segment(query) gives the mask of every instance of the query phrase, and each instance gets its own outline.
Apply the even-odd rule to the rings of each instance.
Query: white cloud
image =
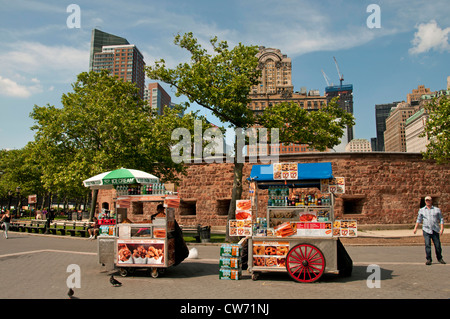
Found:
[[[19,71],[30,73],[46,70],[52,72],[57,71],[61,72],[68,71],[78,71],[88,68],[89,52],[89,48],[83,49],[62,45],[50,46],[37,42],[28,42],[22,41],[8,45],[9,50],[0,55],[0,67],[2,70],[7,69],[12,69]]]
[[[443,29],[440,28],[435,20],[432,20],[428,23],[424,23],[420,24],[416,27],[418,31],[414,34],[414,38],[411,42],[414,46],[408,51],[412,54],[418,54],[430,51],[430,50],[445,51],[450,51],[450,45],[448,41],[448,37],[450,33],[450,27]]]
[[[21,42],[10,43],[2,45],[3,49],[0,55],[0,69],[2,73],[2,77],[0,77],[0,94],[15,97],[26,98],[34,94],[43,92],[43,85],[50,87],[50,91],[54,90],[54,85],[58,83],[71,83],[76,79],[76,75],[84,71],[88,71],[89,51],[88,44],[85,49],[61,45],[47,45],[37,42],[31,42],[19,41]]]
[[[35,93],[39,93],[43,91],[39,80],[35,78],[31,79],[31,85],[24,85],[20,84],[13,80],[0,76],[0,94],[13,97],[26,98]]]

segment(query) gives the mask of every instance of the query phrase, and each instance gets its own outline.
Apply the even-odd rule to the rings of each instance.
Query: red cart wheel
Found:
[[[286,257],[286,268],[290,276],[296,281],[304,283],[308,283],[316,281],[321,277],[325,269],[325,259],[320,249],[313,245],[309,244],[299,244],[290,249]]]

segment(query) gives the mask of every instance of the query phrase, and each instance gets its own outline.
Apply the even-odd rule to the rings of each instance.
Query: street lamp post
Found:
[[[16,217],[17,218],[18,218],[17,216],[20,216],[20,207],[21,201],[20,197],[21,193],[20,195],[21,190],[20,186],[18,186],[16,187],[17,201]]]
[[[12,191],[10,190],[8,190],[8,210],[12,209],[11,208],[12,195]]]

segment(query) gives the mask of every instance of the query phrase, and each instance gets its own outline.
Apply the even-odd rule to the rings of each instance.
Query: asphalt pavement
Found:
[[[131,276],[121,278],[116,269],[108,269],[99,263],[97,240],[76,237],[32,234],[16,232],[10,232],[9,240],[0,235],[0,299],[67,299],[68,286],[78,281],[79,287],[74,287],[74,298],[85,299],[174,299],[182,300],[199,299],[265,300],[270,299],[405,299],[446,299],[450,298],[449,265],[441,265],[435,260],[432,266],[425,266],[424,246],[345,246],[353,261],[353,271],[351,276],[345,278],[334,275],[324,275],[318,282],[311,284],[303,284],[295,282],[285,273],[265,273],[256,281],[252,280],[250,274],[244,270],[240,281],[219,280],[219,244],[201,244],[189,245],[190,249],[196,248],[198,254],[197,258],[187,259],[177,266],[168,268],[162,276],[153,279],[146,270],[138,270]],[[409,228],[405,230],[378,230],[364,231],[364,236],[414,236]],[[112,287],[109,281],[111,273],[124,284],[120,287]],[[444,246],[444,260],[450,250],[450,246]],[[80,277],[74,277],[78,270]]]

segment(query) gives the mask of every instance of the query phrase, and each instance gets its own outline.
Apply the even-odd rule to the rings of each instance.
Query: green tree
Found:
[[[62,95],[62,108],[48,105],[43,107],[35,106],[30,116],[36,121],[33,127],[36,132],[33,147],[34,157],[39,159],[42,169],[42,182],[48,191],[77,194],[89,192],[82,185],[83,180],[100,173],[122,167],[138,169],[149,172],[161,177],[163,181],[175,180],[179,173],[185,170],[183,164],[176,164],[171,159],[170,147],[175,142],[170,139],[170,132],[178,126],[193,127],[192,119],[197,115],[191,113],[180,118],[179,113],[182,109],[167,110],[163,117],[154,114],[148,104],[139,97],[137,87],[133,84],[108,75],[107,71],[98,72],[84,72],[78,75],[77,81],[72,85],[74,91]]]
[[[4,150],[0,151],[0,169],[1,173],[0,182],[0,197],[4,198],[8,198],[8,192],[12,192],[13,196],[16,196],[15,191],[17,187],[20,187],[20,199],[32,194],[36,194],[41,197],[47,195],[41,181],[41,171],[37,161],[31,156],[31,147],[28,143],[24,148],[16,150]],[[15,207],[17,202],[14,203]]]
[[[427,149],[423,154],[426,159],[433,159],[440,164],[445,164],[450,162],[450,99],[445,95],[438,98],[434,98],[430,103],[425,106],[425,108],[429,116],[426,123],[424,133],[421,137],[428,136],[429,142]]]
[[[163,59],[156,61],[154,65],[146,67],[146,73],[149,78],[162,81],[176,88],[176,96],[185,95],[191,103],[195,103],[209,110],[222,122],[229,123],[230,127],[246,129],[259,125],[269,128],[277,128],[281,129],[280,142],[294,142],[310,144],[313,148],[322,149],[336,145],[343,134],[343,126],[348,125],[353,125],[353,117],[337,107],[335,103],[322,111],[308,112],[290,103],[284,103],[265,110],[262,116],[257,116],[247,107],[250,101],[249,96],[251,87],[258,84],[261,72],[258,68],[257,46],[246,46],[240,43],[231,50],[226,41],[218,41],[217,36],[209,40],[214,53],[210,53],[200,45],[192,33],[187,33],[182,36],[178,34],[173,42],[180,47],[187,50],[191,56],[190,63],[180,63],[173,69],[168,68]],[[228,212],[228,219],[233,219],[235,212],[235,201],[242,197],[242,179],[243,163],[237,160],[242,150],[237,148],[237,140],[234,141],[234,173],[231,203]]]

